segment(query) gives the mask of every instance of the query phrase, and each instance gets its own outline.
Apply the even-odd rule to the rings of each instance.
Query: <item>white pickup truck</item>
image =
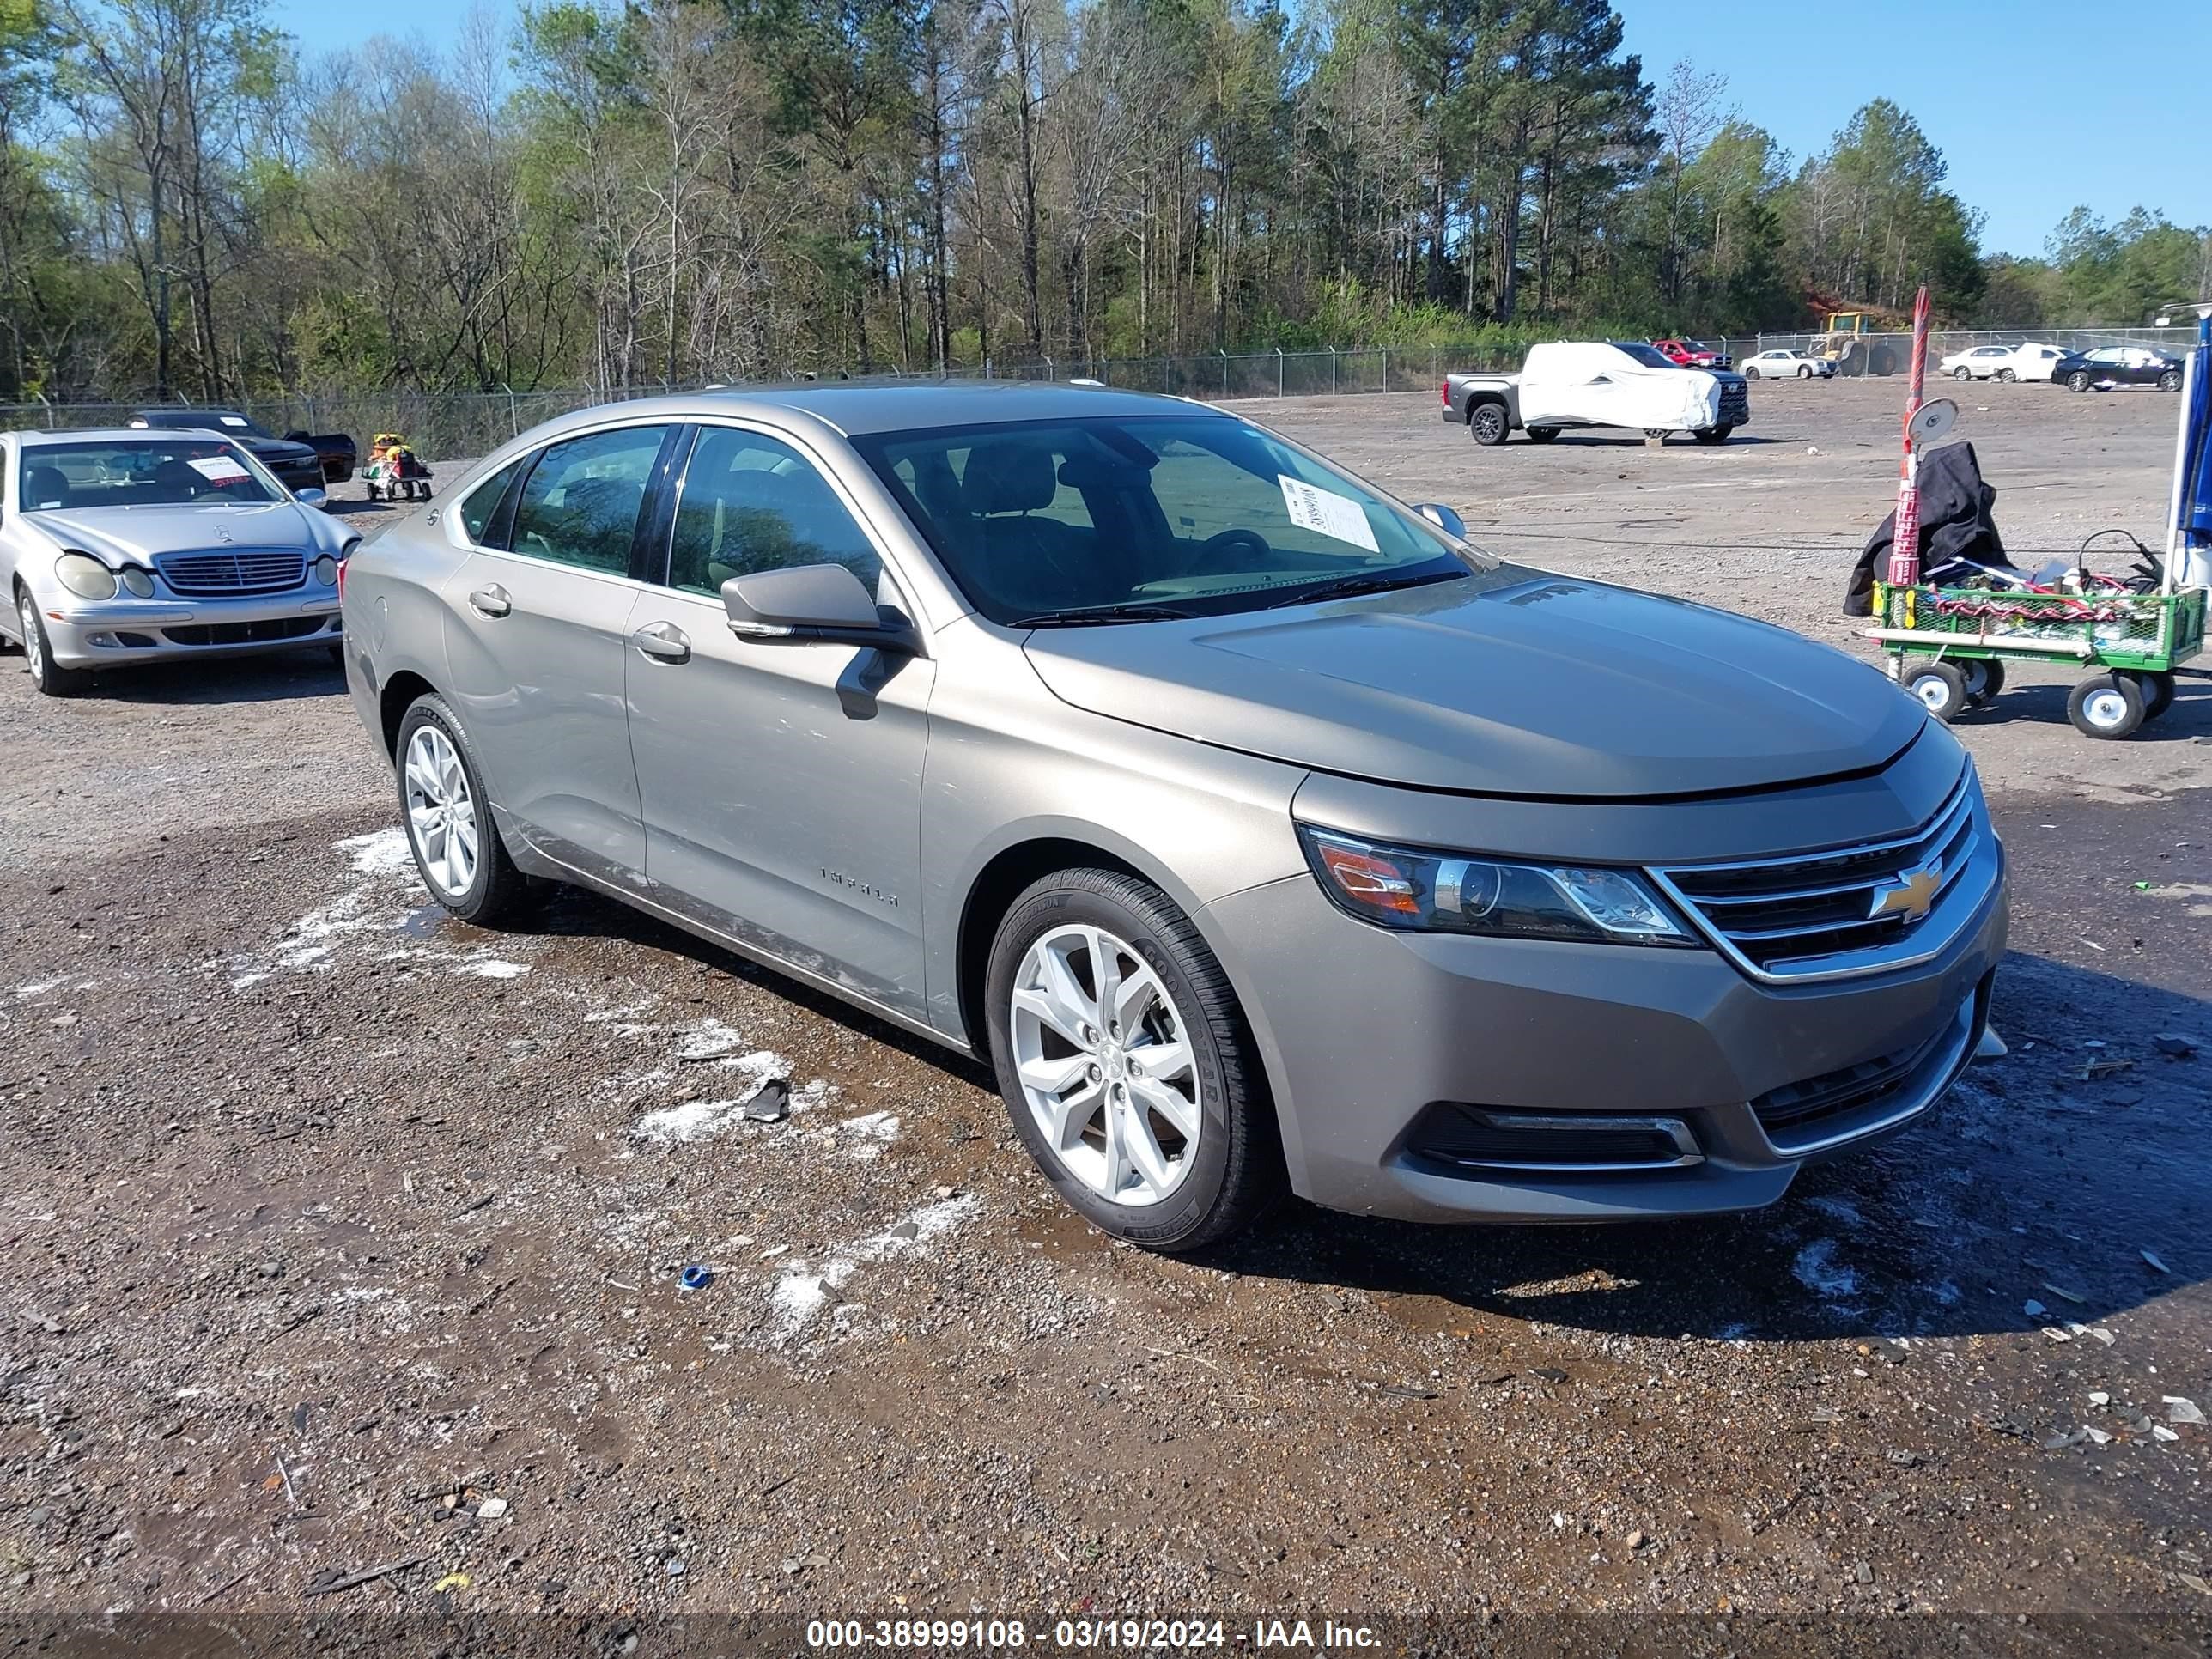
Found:
[[[1502,444],[1515,428],[1525,429],[1533,441],[1548,441],[1569,428],[1624,428],[1662,438],[1669,432],[1689,431],[1700,443],[1720,443],[1750,419],[1747,382],[1740,374],[1680,367],[1642,343],[1565,342],[1533,345],[1518,374],[1452,374],[1443,386],[1443,418],[1466,427],[1478,444]]]

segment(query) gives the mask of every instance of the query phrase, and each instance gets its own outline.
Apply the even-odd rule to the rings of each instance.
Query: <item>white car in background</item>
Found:
[[[1788,349],[1769,349],[1745,359],[1739,369],[1747,379],[1832,378],[1837,373],[1838,363],[1832,359],[1812,356]]]
[[[2014,378],[2024,381],[2049,381],[2052,377],[2054,365],[2068,354],[2064,349],[2045,343],[2027,343],[2014,348],[2011,366]]]
[[[1940,371],[1959,380],[1997,379],[2008,381],[2020,378],[2014,360],[2014,348],[2000,345],[1981,345],[1951,354],[1940,360]]]

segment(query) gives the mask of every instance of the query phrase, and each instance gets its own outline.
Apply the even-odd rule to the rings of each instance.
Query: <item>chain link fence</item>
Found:
[[[1047,357],[1029,364],[988,363],[945,374],[887,373],[817,383],[880,384],[946,380],[1006,380],[1042,383],[1086,380],[1119,388],[1212,401],[1436,391],[1448,372],[1511,372],[1522,363],[1523,347],[1395,346],[1338,350],[1225,353],[1137,358]],[[370,437],[380,432],[399,432],[423,456],[450,459],[480,455],[545,420],[601,404],[646,397],[720,389],[728,382],[604,389],[585,386],[479,392],[422,392],[386,390],[244,399],[232,406],[276,434],[346,433],[365,454]],[[1943,330],[1930,333],[1929,362],[1974,345],[2039,342],[2072,349],[2140,343],[2183,350],[2196,341],[2194,327],[2064,330]],[[57,429],[124,426],[143,404],[0,404],[0,427]],[[1909,368],[1911,336],[1892,333],[1849,337],[1838,372],[1849,375],[1889,374]],[[1812,352],[1821,335],[1800,332],[1715,340],[1740,364],[1756,351],[1779,346]]]

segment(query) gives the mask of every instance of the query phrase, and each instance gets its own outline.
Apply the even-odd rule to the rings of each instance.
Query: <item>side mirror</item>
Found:
[[[295,499],[302,505],[327,507],[327,495],[325,490],[317,487],[308,487],[295,491]]]
[[[896,611],[878,607],[857,575],[848,567],[835,563],[818,563],[763,571],[732,578],[720,588],[730,629],[739,638],[763,643],[833,642],[862,646],[917,655],[921,648],[910,622]]]
[[[1462,540],[1466,539],[1467,531],[1463,519],[1455,509],[1440,503],[1421,503],[1415,506],[1415,511],[1449,535]]]

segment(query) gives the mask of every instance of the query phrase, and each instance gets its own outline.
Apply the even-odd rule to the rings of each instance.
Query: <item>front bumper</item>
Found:
[[[64,667],[101,669],[190,657],[235,657],[335,642],[342,636],[337,591],[313,583],[276,594],[226,599],[119,599],[96,602],[49,597],[40,607],[54,660]]]
[[[1932,1107],[1972,1057],[1985,1025],[1990,982],[2005,943],[2008,916],[2001,878],[1978,915],[1941,955],[1916,967],[1869,978],[1784,988],[1757,985],[1716,952],[1393,933],[1352,920],[1331,905],[1311,878],[1300,875],[1231,895],[1207,907],[1206,918],[1254,1029],[1274,1093],[1293,1189],[1328,1207],[1420,1220],[1583,1222],[1721,1213],[1761,1207],[1781,1197],[1802,1164],[1903,1127]],[[1601,1168],[1510,1168],[1492,1157],[1473,1165],[1436,1155],[1435,1123],[1467,1109],[1510,1134],[1529,1123],[1663,1121],[1646,1136],[1656,1154]],[[1855,1107],[1791,1121],[1816,1088],[1848,1103],[1854,1077],[1885,1080]]]

